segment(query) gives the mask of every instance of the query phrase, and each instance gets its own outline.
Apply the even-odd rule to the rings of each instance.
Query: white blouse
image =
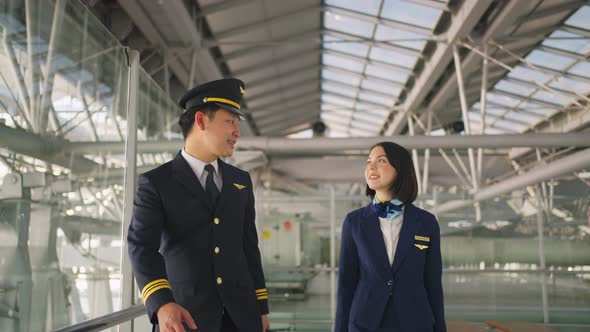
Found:
[[[380,218],[379,216],[380,226],[382,231],[386,249],[389,259],[390,265],[393,265],[393,261],[395,256],[396,249],[398,242],[403,220],[403,211],[396,218],[390,219]]]

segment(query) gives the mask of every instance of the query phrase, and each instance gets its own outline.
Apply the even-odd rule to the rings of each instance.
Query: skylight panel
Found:
[[[331,29],[343,32],[350,34],[368,38],[372,36],[373,31],[374,27],[374,23],[369,22],[360,20],[356,18],[351,17],[332,13],[328,11],[324,15],[324,25],[327,29]]]
[[[590,29],[590,7],[588,6],[583,6],[577,10],[565,23],[567,25],[581,28],[586,29]]]
[[[362,62],[354,61],[340,57],[336,55],[328,54],[323,54],[323,64],[329,65],[361,73],[364,67]]]
[[[574,61],[573,59],[563,56],[539,50],[534,50],[527,56],[526,60],[534,64],[537,64],[549,68],[557,70],[563,70]]]
[[[557,30],[550,35],[548,39],[544,40],[542,44],[548,46],[572,52],[582,55],[590,52],[590,44],[587,39],[580,39],[582,36],[572,33],[564,31]],[[560,39],[562,38],[572,38],[570,39]],[[550,39],[552,38],[561,38],[559,39]]]
[[[548,80],[552,77],[539,71],[522,65],[517,65],[509,74],[508,72],[508,77],[512,77],[517,78],[522,80],[533,81],[541,83]]]
[[[375,39],[379,41],[383,41],[391,44],[405,47],[413,49],[421,52],[426,44],[426,38],[428,37],[417,33],[406,30],[398,29],[382,25],[378,25],[377,30],[375,35]]]
[[[496,89],[504,91],[509,92],[523,96],[527,96],[537,90],[536,88],[530,86],[526,86],[521,84],[510,82],[504,80],[502,81],[501,81],[495,85],[495,89]]]
[[[585,82],[564,77],[559,77],[556,81],[549,84],[550,87],[564,89],[577,92],[577,93],[586,94],[590,93],[590,83]]]
[[[361,43],[345,41],[343,39],[337,38],[330,36],[325,36],[323,44],[324,48],[342,52],[360,57],[366,57],[369,49],[368,45]]]
[[[337,94],[346,96],[351,98],[355,98],[358,90],[353,87],[347,87],[326,82],[322,82],[322,90],[328,92],[336,93]]]
[[[544,90],[540,90],[532,96],[533,99],[549,103],[550,104],[559,104],[564,106],[571,103],[573,99],[565,97],[560,94],[558,94]]]
[[[340,97],[323,93],[321,97],[322,102],[325,102],[339,106],[348,107],[346,108],[351,108],[351,104],[352,104],[350,100]]]
[[[395,82],[404,83],[408,80],[409,74],[405,72],[394,69],[395,68],[389,69],[385,68],[382,66],[377,66],[368,64],[365,71],[369,75]]]
[[[397,97],[401,91],[401,88],[393,87],[385,85],[370,79],[364,79],[361,84],[363,88],[371,90],[380,92],[397,98]]]
[[[525,113],[513,111],[507,113],[503,116],[508,120],[514,120],[525,123],[531,125],[536,123],[543,119],[543,117],[539,116],[535,117],[526,113]]]
[[[378,60],[388,63],[401,66],[408,68],[413,68],[416,62],[417,57],[399,53],[391,50],[387,50],[379,47],[372,47],[369,58],[371,59]]]
[[[342,73],[330,71],[329,69],[323,69],[322,72],[322,78],[336,81],[345,82],[352,85],[359,85],[359,84],[361,80],[360,76],[356,76],[351,74]]]
[[[358,96],[359,99],[368,101],[374,103],[381,104],[385,107],[388,107],[393,105],[393,101],[395,101],[391,98],[388,98],[381,96],[376,95],[369,92],[363,91],[361,91]]]
[[[586,77],[590,77],[590,63],[586,62],[580,62],[572,67],[568,72],[582,76]]]
[[[330,6],[334,6],[358,12],[371,15],[377,15],[380,7],[381,0],[365,0],[361,1],[339,0],[326,0],[326,4]]]
[[[442,10],[413,3],[399,0],[385,0],[381,15],[382,17],[391,19],[397,21],[406,23],[431,29],[433,29],[440,17]]]

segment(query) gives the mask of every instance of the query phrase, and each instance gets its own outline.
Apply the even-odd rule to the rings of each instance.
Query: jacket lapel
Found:
[[[366,206],[363,212],[363,225],[360,227],[363,234],[364,241],[369,251],[370,257],[374,257],[376,262],[377,267],[383,275],[387,275],[391,273],[389,261],[385,245],[383,234],[381,230],[379,218],[372,209],[372,203]]]
[[[398,269],[412,246],[414,241],[414,236],[419,228],[420,224],[420,220],[418,219],[417,210],[413,204],[406,204],[405,206],[403,220],[398,243],[395,254],[392,268],[392,272],[395,274]]]
[[[172,162],[173,168],[173,177],[182,185],[201,201],[210,209],[212,208],[212,203],[209,197],[206,193],[201,184],[188,163],[182,156],[180,151]]]
[[[222,187],[219,198],[217,202],[216,209],[221,208],[225,202],[225,201],[229,199],[229,193],[231,192],[234,181],[235,175],[234,177],[233,169],[220,159],[218,159],[218,164],[221,172],[222,178]]]

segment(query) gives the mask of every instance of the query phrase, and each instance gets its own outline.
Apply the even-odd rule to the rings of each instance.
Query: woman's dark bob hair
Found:
[[[410,153],[404,147],[392,142],[385,141],[376,144],[369,150],[371,151],[378,146],[382,147],[390,164],[395,168],[398,174],[390,187],[390,189],[394,197],[405,203],[411,203],[416,200],[418,192],[418,186],[417,179],[412,159]],[[366,195],[373,199],[375,195],[375,191],[369,188],[367,183],[366,190]]]

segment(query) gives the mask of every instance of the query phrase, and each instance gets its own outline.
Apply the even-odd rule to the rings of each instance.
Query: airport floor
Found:
[[[469,321],[484,326],[484,321],[522,321],[543,323],[543,315],[540,278],[527,274],[499,273],[483,274],[453,275],[446,275],[444,279],[446,319]],[[547,287],[549,310],[549,322],[556,325],[550,327],[557,332],[569,332],[590,331],[590,281],[571,275],[548,278]],[[275,331],[332,331],[332,319],[330,315],[330,296],[317,294],[308,295],[301,301],[286,300],[284,294],[271,294],[271,318]],[[325,281],[313,280],[314,284],[327,285]]]

